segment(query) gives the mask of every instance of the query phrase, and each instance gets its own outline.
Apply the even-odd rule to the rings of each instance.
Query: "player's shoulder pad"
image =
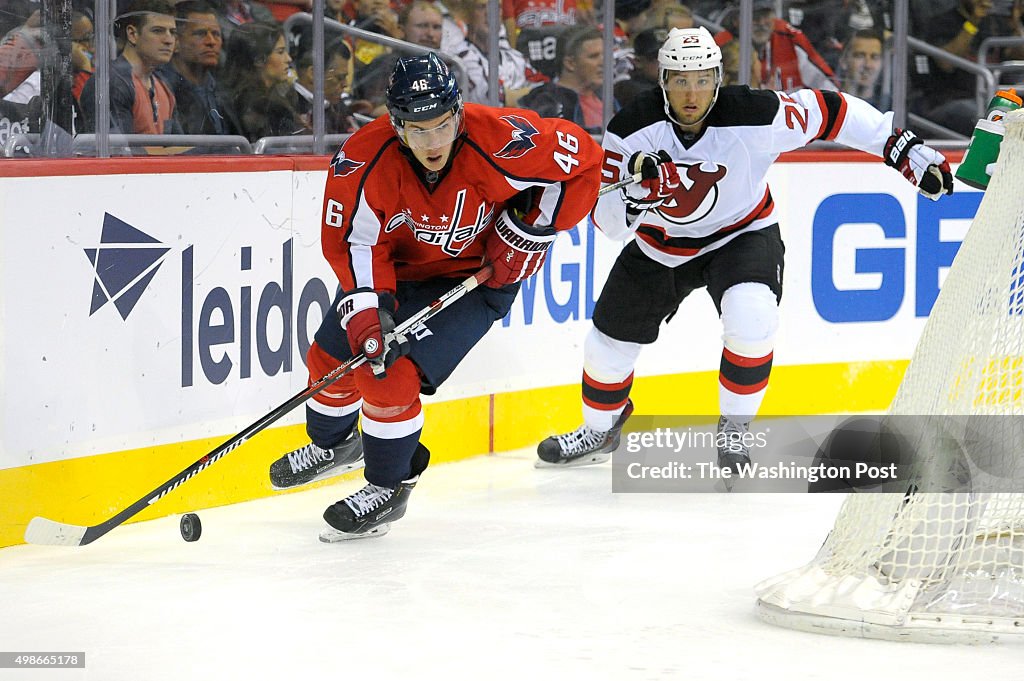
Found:
[[[771,125],[781,104],[777,93],[772,90],[753,89],[744,85],[722,86],[714,106],[707,120],[707,125],[718,127],[741,126],[758,126]]]
[[[574,137],[579,148],[577,158],[584,168],[599,163],[602,155],[600,148],[587,133],[572,122],[556,118],[542,118],[534,111],[512,108],[498,108],[466,104],[466,146],[478,154],[495,169],[509,177],[543,179],[551,180],[559,166],[554,163],[551,151],[557,151],[561,140],[568,135]],[[564,175],[569,172],[563,169],[558,172]]]
[[[376,163],[381,155],[389,150],[398,151],[399,141],[386,116],[383,116],[360,128],[345,141],[331,159],[329,177],[338,178],[368,172]]]
[[[669,120],[665,112],[663,95],[661,88],[654,88],[643,92],[631,102],[617,112],[609,122],[607,130],[624,139],[634,133],[653,124]]]
[[[537,146],[540,141],[537,137],[549,127],[548,122],[532,111],[523,109],[491,107],[477,104],[467,103],[465,107],[465,125],[466,135],[472,144],[491,157],[499,159],[512,159],[521,158]]]

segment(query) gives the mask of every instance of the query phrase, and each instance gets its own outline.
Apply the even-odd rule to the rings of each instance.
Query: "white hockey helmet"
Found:
[[[665,89],[666,75],[667,71],[701,71],[714,68],[716,75],[715,92],[708,110],[708,114],[715,103],[722,80],[722,51],[706,27],[684,29],[674,28],[670,31],[665,42],[658,51],[659,81],[662,89],[666,112],[671,119],[675,121]]]

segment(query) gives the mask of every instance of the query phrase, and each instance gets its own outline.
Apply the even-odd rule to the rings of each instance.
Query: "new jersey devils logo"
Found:
[[[704,162],[687,166],[681,177],[682,182],[669,199],[655,210],[668,221],[680,225],[687,225],[701,220],[711,212],[716,204],[720,193],[717,183],[727,175],[727,168],[721,165]],[[706,170],[704,166],[714,167]]]

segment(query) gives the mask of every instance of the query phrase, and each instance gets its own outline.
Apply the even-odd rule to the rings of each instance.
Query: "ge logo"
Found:
[[[369,355],[373,355],[379,350],[379,345],[377,339],[373,338],[370,338],[365,341],[363,346],[364,354]]]

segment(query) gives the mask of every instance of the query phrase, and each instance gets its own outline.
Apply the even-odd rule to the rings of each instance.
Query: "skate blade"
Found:
[[[342,465],[328,469],[309,480],[301,483],[288,485],[280,485],[276,483],[271,479],[271,488],[278,491],[292,489],[345,474],[354,471],[364,468],[365,464],[364,460],[360,459],[359,461],[349,464]]]
[[[338,543],[346,541],[376,537],[380,537],[386,535],[390,529],[390,523],[385,523],[371,530],[361,533],[347,533],[331,528],[323,530],[319,535],[319,540],[324,543]]]
[[[538,459],[534,462],[534,467],[538,469],[553,468],[564,468],[579,467],[599,464],[607,462],[611,457],[611,453],[594,453],[565,462],[557,463],[553,463]]]

